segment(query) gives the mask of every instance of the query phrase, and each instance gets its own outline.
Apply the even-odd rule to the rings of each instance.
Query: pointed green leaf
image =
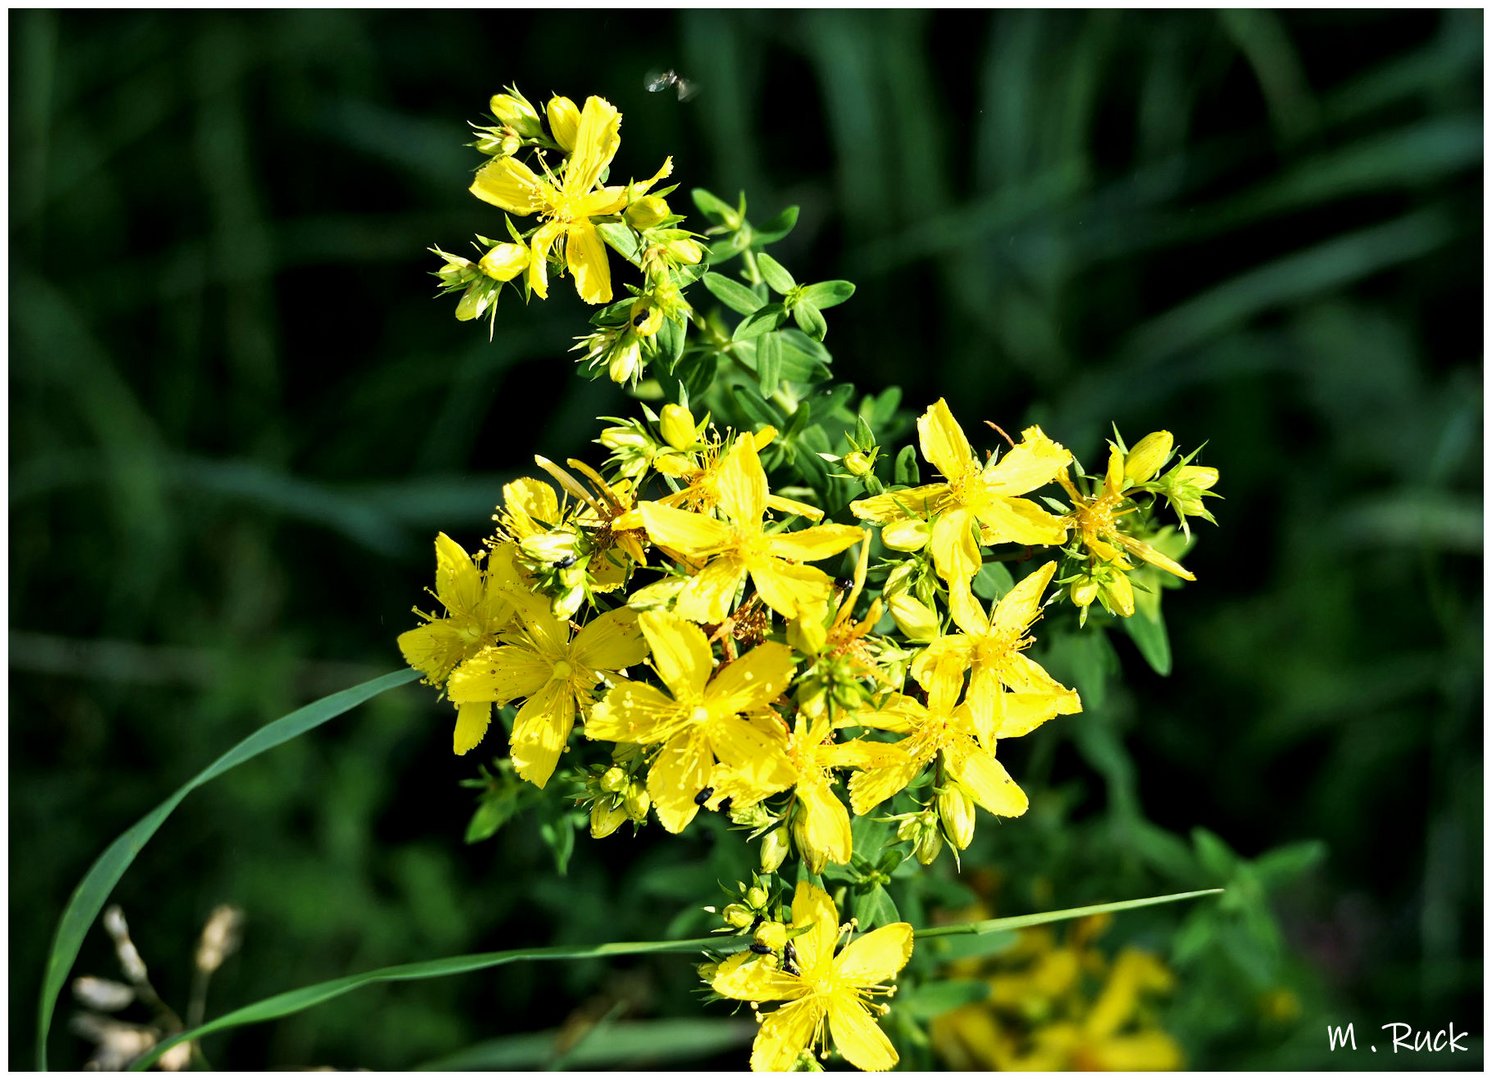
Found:
[[[714,272],[705,274],[702,280],[707,290],[728,308],[742,315],[750,315],[764,306],[766,301],[745,285],[723,275]]]
[[[822,341],[827,332],[827,324],[818,308],[806,299],[800,299],[793,307],[794,320],[801,331],[813,339]]]
[[[820,309],[832,307],[843,303],[852,297],[855,291],[854,283],[843,280],[833,280],[811,284],[804,289],[802,297]]]
[[[788,271],[776,260],[769,255],[762,253],[756,256],[757,265],[763,279],[773,290],[780,294],[786,294],[796,286],[796,282]]]
[[[782,239],[789,234],[795,225],[799,215],[799,206],[789,206],[765,224],[755,229],[757,242],[764,245],[774,243]]]
[[[746,316],[736,328],[733,334],[733,339],[738,341],[751,339],[774,330],[780,325],[785,313],[782,303],[770,303],[760,308],[755,312]]]
[[[1151,668],[1158,674],[1163,676],[1170,675],[1172,668],[1172,656],[1163,615],[1157,605],[1152,619],[1142,610],[1138,610],[1131,617],[1121,620],[1125,630]]]
[[[899,485],[915,486],[920,483],[920,474],[917,459],[917,452],[915,447],[909,445],[904,447],[898,454],[895,461],[893,482]]]

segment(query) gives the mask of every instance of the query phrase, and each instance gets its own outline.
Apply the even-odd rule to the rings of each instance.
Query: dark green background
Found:
[[[1317,1021],[1476,1027],[1482,996],[1482,16],[1480,12],[625,12],[601,13],[15,13],[11,14],[10,932],[11,1065],[27,1065],[45,945],[69,890],[113,836],[242,734],[307,699],[400,665],[393,641],[430,576],[430,539],[439,528],[474,546],[505,480],[535,452],[574,456],[595,433],[593,417],[631,409],[611,385],[581,382],[566,351],[585,314],[565,287],[543,306],[504,301],[495,342],[432,299],[430,243],[460,252],[473,232],[501,235],[500,215],[464,191],[477,157],[462,145],[491,93],[513,80],[534,100],[602,93],[625,114],[618,175],[648,176],[669,153],[683,185],[747,193],[758,221],[795,202],[803,216],[777,254],[803,280],[846,276],[861,289],[830,321],[837,374],[868,391],[899,382],[914,409],[945,393],[964,422],[1039,423],[1095,467],[1111,419],[1130,440],[1162,426],[1222,471],[1217,520],[1188,561],[1199,583],[1167,598],[1177,672],[1161,680],[1120,640],[1127,704],[1112,715],[1133,758],[1133,778],[1100,775],[1056,733],[1055,773],[1087,791],[1077,818],[1098,821],[1122,787],[1167,829],[1210,828],[1246,856],[1302,838],[1326,841],[1328,858],[1274,905],[1313,991],[1310,1032],[1259,1057],[1178,1030],[1197,1066],[1362,1067],[1323,1056]],[[199,922],[222,899],[248,910],[246,947],[214,983],[213,1010],[367,966],[511,944],[663,936],[673,912],[715,897],[671,894],[648,869],[655,838],[580,843],[568,879],[558,879],[530,821],[481,846],[462,846],[474,762],[449,756],[449,711],[416,688],[396,693],[193,794],[117,891],[162,993],[182,1007]],[[699,1015],[683,965],[667,960],[503,972],[373,991],[208,1046],[219,1067],[406,1067],[484,1038],[554,1026],[624,969],[652,974],[640,1015]],[[648,72],[670,67],[700,83],[693,101],[644,91]],[[114,975],[106,940],[95,931],[78,971]],[[82,1043],[58,1029],[57,1064],[81,1064]]]

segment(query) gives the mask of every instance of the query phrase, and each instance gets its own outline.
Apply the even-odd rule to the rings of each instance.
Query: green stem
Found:
[[[1222,893],[1224,889],[1216,888],[1069,909],[941,926],[915,931],[914,939],[925,939],[962,935],[980,935],[1021,929],[1048,923],[1174,902]]]

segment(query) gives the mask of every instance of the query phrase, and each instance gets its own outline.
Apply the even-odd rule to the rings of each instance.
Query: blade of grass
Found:
[[[144,847],[187,794],[234,767],[319,726],[387,690],[414,681],[419,673],[407,670],[394,672],[320,699],[258,729],[185,784],[122,835],[97,859],[73,894],[59,922],[48,959],[40,1003],[37,1046],[38,1069],[47,1069],[46,1043],[57,1000],[86,935],[111,892]]]
[[[587,1040],[575,1046],[565,1064],[572,1069],[606,1068],[613,1069],[699,1059],[752,1042],[757,1026],[749,1020],[662,1019],[616,1023],[606,1027],[606,1037],[598,1043]],[[414,1067],[414,1071],[458,1071],[534,1069],[553,1059],[560,1030],[556,1029],[489,1040]]]
[[[173,1046],[223,1030],[285,1017],[375,983],[429,979],[484,970],[523,960],[567,960],[613,956],[730,950],[730,939],[713,937],[678,941],[624,942],[582,946],[557,946],[526,948],[408,963],[351,975],[281,993],[232,1011],[201,1026],[177,1034],[161,1042],[130,1064],[131,1071],[145,1070]],[[1116,912],[1221,893],[1221,889],[1204,890],[918,930],[914,936],[925,939],[962,934],[988,934],[1103,913]]]

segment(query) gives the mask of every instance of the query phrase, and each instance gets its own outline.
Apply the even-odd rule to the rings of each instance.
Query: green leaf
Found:
[[[467,844],[477,843],[494,835],[511,816],[515,806],[514,800],[506,793],[493,793],[483,799],[469,822],[464,839]]]
[[[1308,870],[1324,859],[1327,851],[1326,845],[1318,840],[1309,840],[1274,849],[1257,858],[1253,864],[1254,873],[1266,887],[1274,887],[1292,879]]]
[[[638,236],[631,227],[621,222],[604,222],[595,224],[596,230],[608,245],[631,264],[636,265],[640,264],[641,252]]]
[[[989,997],[991,988],[987,981],[978,979],[953,979],[918,986],[899,993],[896,999],[896,1006],[917,1021],[925,1022],[959,1007],[984,1001]]]
[[[749,1020],[711,1019],[663,1019],[613,1023],[606,1026],[603,1038],[583,1040],[566,1058],[566,1067],[576,1069],[633,1068],[704,1059],[751,1043],[757,1026]],[[540,1069],[554,1061],[564,1032],[561,1028],[488,1040],[414,1067],[418,1071],[504,1071]]]
[[[206,1023],[163,1040],[129,1065],[131,1071],[143,1071],[173,1046],[185,1041],[197,1041],[209,1034],[289,1016],[370,985],[386,982],[416,981],[485,970],[524,960],[565,960],[649,954],[687,953],[729,948],[729,941],[716,937],[678,941],[626,942],[581,946],[555,946],[513,949],[501,952],[474,954],[398,965],[347,976],[284,992],[232,1011]]]
[[[793,307],[793,317],[800,330],[811,338],[817,340],[822,341],[827,332],[827,323],[817,307],[805,299],[800,299]]]
[[[765,305],[766,301],[760,297],[750,288],[721,274],[712,272],[705,274],[701,280],[708,291],[727,307],[741,315],[751,315]]]
[[[37,1050],[38,1069],[47,1069],[46,1042],[57,999],[87,933],[112,890],[152,836],[190,792],[256,756],[308,732],[389,689],[415,681],[420,673],[403,669],[322,698],[258,729],[182,786],[112,843],[91,867],[72,896],[60,920],[49,955],[40,1004]]]
[[[1157,606],[1153,619],[1140,610],[1130,617],[1121,620],[1125,630],[1151,668],[1158,674],[1163,676],[1170,675],[1172,668],[1172,656],[1163,615]]]
[[[707,190],[702,188],[696,188],[691,190],[691,196],[696,206],[702,214],[710,218],[717,224],[726,224],[735,218],[737,214],[736,209],[723,201]]]
[[[877,883],[864,893],[856,896],[854,913],[862,929],[868,929],[887,925],[899,921],[899,913],[894,902],[884,887]]]
[[[984,935],[1021,929],[1100,914],[1111,913],[1176,902],[1223,893],[1224,889],[1214,888],[1078,907],[1053,911],[926,928],[916,932],[916,941],[969,934]]]
[[[1014,579],[1005,563],[992,561],[984,563],[974,580],[972,588],[975,595],[985,600],[994,600],[1004,595],[1014,587]]]
[[[655,338],[658,351],[657,359],[665,369],[671,371],[682,355],[686,343],[687,331],[684,323],[665,318]]]
[[[757,242],[764,245],[777,242],[789,234],[796,224],[799,214],[799,206],[789,206],[771,219],[765,224],[755,228]]]
[[[759,387],[763,397],[770,397],[776,390],[781,377],[782,355],[780,337],[774,333],[767,333],[758,338],[756,346],[756,367]]]
[[[854,283],[843,280],[833,280],[811,284],[806,287],[801,294],[802,298],[820,309],[836,306],[845,302],[855,293]]]
[[[737,341],[746,340],[771,332],[781,325],[785,310],[782,304],[774,302],[761,307],[753,313],[746,316],[738,325],[733,334],[733,339]]]
[[[901,450],[896,457],[894,467],[893,482],[900,485],[914,486],[920,483],[920,474],[917,461],[917,452],[915,447],[908,445]]]
[[[796,282],[788,271],[776,260],[769,255],[762,253],[756,256],[758,270],[768,286],[780,294],[785,294],[796,287]]]
[[[773,406],[764,399],[753,386],[746,385],[737,385],[731,389],[734,397],[743,412],[758,424],[770,425],[780,429],[784,423],[784,419]]]

